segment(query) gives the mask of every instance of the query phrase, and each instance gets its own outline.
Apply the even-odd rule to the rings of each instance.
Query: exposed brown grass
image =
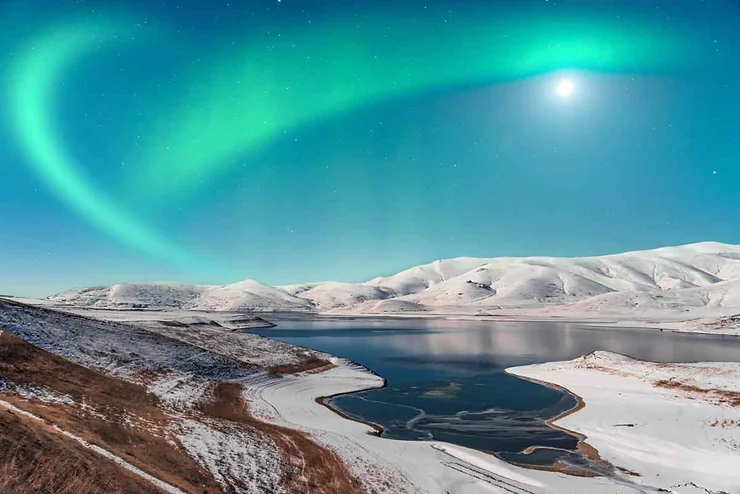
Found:
[[[659,387],[669,389],[675,389],[687,392],[691,394],[697,394],[708,398],[723,404],[729,405],[733,407],[740,407],[740,392],[736,391],[726,390],[714,388],[703,388],[676,380],[660,380],[653,383],[653,387]]]
[[[311,357],[296,364],[289,364],[271,367],[269,370],[269,375],[273,377],[281,377],[285,375],[294,374],[305,372],[318,372],[332,367],[333,365],[329,361],[315,357]]]
[[[0,377],[18,384],[30,384],[43,387],[73,397],[78,405],[84,402],[86,407],[62,404],[47,404],[42,402],[25,400],[13,395],[4,395],[3,399],[117,455],[150,474],[185,491],[199,494],[222,492],[216,481],[183,450],[170,443],[173,439],[166,429],[172,419],[160,409],[158,399],[141,386],[116,379],[78,365],[33,346],[5,330],[0,336]]]
[[[602,372],[606,374],[622,377],[629,378],[633,376],[626,372],[617,369],[611,368],[594,363],[585,359],[590,356],[585,356],[583,361],[579,361],[573,366],[576,368],[594,370]]]
[[[710,424],[711,427],[731,428],[740,427],[740,420],[728,419],[714,419]]]
[[[126,494],[157,493],[162,492],[155,486],[109,460],[84,447],[75,441],[60,435],[44,424],[4,409],[0,409],[0,492],[10,494],[38,493],[43,494],[72,494],[95,493]]]
[[[209,494],[223,491],[208,472],[174,442],[168,427],[174,420],[161,409],[157,398],[147,392],[144,386],[123,381],[78,365],[40,349],[6,331],[0,334],[0,378],[18,385],[38,386],[73,398],[74,404],[52,403],[25,399],[10,392],[0,394],[4,400],[117,455],[150,474],[189,493]],[[122,470],[117,465],[55,432],[48,424],[34,423],[20,431],[17,419],[12,425],[13,433],[3,430],[0,441],[23,444],[16,437],[32,432],[45,435],[43,441],[34,438],[31,442],[37,450],[38,459],[27,455],[0,456],[0,492],[46,492],[42,490],[26,491],[16,489],[31,478],[44,480],[59,477],[80,478],[72,483],[69,491],[53,489],[48,492],[72,493],[101,492],[121,493],[158,492],[156,487],[135,476],[133,486],[127,486],[132,473],[119,474],[108,472],[108,468]],[[219,383],[213,390],[212,399],[200,406],[199,411],[209,418],[244,426],[263,433],[277,445],[286,463],[284,486],[290,493],[333,494],[358,494],[362,492],[361,484],[332,451],[314,442],[304,433],[254,419],[242,397],[242,386],[236,383]],[[274,376],[302,372],[318,372],[332,365],[326,360],[311,358],[300,363],[271,369]],[[53,461],[61,443],[71,443],[74,448],[83,450],[77,455],[67,455],[75,462]],[[35,467],[21,470],[15,465],[20,459]],[[106,484],[105,477],[116,478],[116,483]],[[83,471],[70,470],[76,463]]]
[[[291,493],[330,494],[358,494],[363,492],[359,481],[351,475],[344,464],[332,451],[314,442],[305,433],[258,420],[252,416],[242,396],[242,386],[237,383],[221,382],[214,388],[212,399],[200,405],[201,411],[209,417],[245,425],[264,433],[274,441],[282,453],[287,464],[286,475],[284,481],[286,490]]]

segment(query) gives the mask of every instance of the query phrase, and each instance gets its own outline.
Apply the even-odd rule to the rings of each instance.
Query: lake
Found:
[[[329,403],[350,416],[383,426],[383,437],[406,440],[440,440],[493,453],[509,462],[533,465],[552,465],[557,460],[571,467],[605,473],[575,451],[577,438],[547,426],[546,421],[573,407],[576,400],[568,394],[504,373],[507,367],[552,361],[569,360],[596,350],[605,350],[651,361],[676,362],[712,361],[740,361],[740,338],[689,334],[644,329],[598,328],[569,323],[468,321],[433,319],[397,319],[300,318],[275,320],[277,328],[255,330],[254,333],[351,359],[387,379],[387,387],[333,398]],[[526,455],[521,453],[531,446],[547,447]]]

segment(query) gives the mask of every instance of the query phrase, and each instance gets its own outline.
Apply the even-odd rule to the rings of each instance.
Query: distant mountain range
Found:
[[[112,286],[70,290],[52,296],[48,299],[58,304],[102,308],[173,308],[199,310],[301,311],[355,313],[393,313],[430,311],[444,313],[478,313],[490,310],[557,307],[567,311],[623,312],[627,310],[661,310],[682,311],[694,308],[740,308],[740,246],[711,242],[594,257],[570,258],[536,257],[512,258],[460,258],[437,261],[408,269],[392,276],[376,278],[364,283],[323,282],[280,286],[270,286],[251,280],[229,285],[191,285],[172,283],[117,284]]]

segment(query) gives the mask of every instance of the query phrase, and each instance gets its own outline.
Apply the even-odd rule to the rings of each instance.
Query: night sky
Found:
[[[706,240],[740,243],[740,2],[717,0],[550,1],[545,0],[429,1],[401,0],[121,1],[1,0],[0,21],[0,294],[43,295],[70,287],[133,281],[233,282],[250,277],[270,284],[327,280],[361,281],[435,259],[460,256],[593,255]]]

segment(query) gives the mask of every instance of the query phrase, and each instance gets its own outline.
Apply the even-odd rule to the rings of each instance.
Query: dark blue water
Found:
[[[254,331],[259,334],[351,359],[376,372],[387,380],[386,388],[333,398],[331,404],[351,416],[383,426],[383,437],[413,440],[441,440],[495,453],[506,460],[521,463],[547,465],[559,460],[580,466],[586,461],[573,451],[577,444],[576,437],[547,426],[546,421],[575,406],[575,399],[568,394],[506,374],[507,367],[550,361],[569,360],[596,350],[607,350],[646,360],[677,362],[702,361],[740,361],[740,338],[690,335],[665,331],[591,328],[580,325],[552,323],[508,323],[407,319],[355,319],[278,319],[278,328]],[[523,451],[533,445],[557,449],[540,449],[535,454],[523,455]]]

